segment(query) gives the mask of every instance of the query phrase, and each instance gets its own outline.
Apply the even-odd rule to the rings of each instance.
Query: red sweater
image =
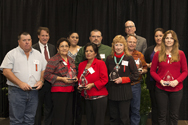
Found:
[[[89,74],[84,77],[87,79],[88,83],[94,83],[95,85],[95,87],[94,87],[89,90],[87,90],[88,97],[89,96],[93,96],[108,95],[108,92],[105,86],[107,84],[108,80],[108,75],[106,66],[104,61],[100,60],[99,60],[95,58],[92,63],[90,67],[92,67],[95,72],[92,74],[89,73]],[[84,60],[86,61],[81,62],[78,67],[78,79],[79,79],[85,68],[87,64],[88,60]],[[84,96],[84,91],[82,91],[81,95]]]
[[[156,52],[153,58],[151,67],[150,72],[151,76],[156,80],[156,86],[160,89],[171,92],[173,92],[181,90],[183,87],[183,81],[187,76],[187,63],[185,55],[183,51],[179,50],[179,52],[180,60],[177,62],[167,63],[167,61],[163,62],[159,62],[158,58],[159,52]],[[177,86],[176,87],[166,86],[162,86],[160,83],[160,82],[167,72],[168,71],[172,74],[173,78],[179,82]],[[156,73],[157,68],[158,66],[158,70]],[[169,58],[168,55],[167,58]]]

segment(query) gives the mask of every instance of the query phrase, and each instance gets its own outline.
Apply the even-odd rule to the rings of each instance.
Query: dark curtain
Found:
[[[18,45],[17,40],[17,36],[20,32],[25,31],[29,32],[32,36],[33,44],[39,41],[38,40],[36,32],[39,26],[47,26],[50,30],[50,39],[49,43],[56,45],[56,41],[61,37],[67,37],[67,33],[70,31],[75,31],[79,33],[80,38],[79,45],[84,46],[89,40],[90,31],[94,29],[98,29],[102,32],[103,38],[103,43],[110,46],[113,39],[117,34],[125,35],[124,30],[124,23],[128,20],[134,20],[136,27],[136,34],[140,35],[146,38],[148,46],[154,45],[154,29],[158,27],[162,27],[166,30],[173,29],[177,34],[179,39],[180,45],[180,49],[184,51],[187,56],[188,52],[188,43],[186,40],[188,32],[188,28],[187,21],[188,17],[187,13],[188,9],[187,0],[180,0],[182,1],[174,0],[0,0],[0,63],[1,63],[6,53],[10,50],[14,48]],[[188,91],[187,78],[184,82],[184,95],[180,111],[180,119],[188,119],[188,100]],[[2,95],[0,95],[0,107],[2,107]]]

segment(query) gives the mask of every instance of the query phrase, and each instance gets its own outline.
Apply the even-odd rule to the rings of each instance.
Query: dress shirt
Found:
[[[48,54],[49,60],[50,58],[49,49],[48,48],[48,44],[44,45],[39,41],[39,46],[42,54],[45,60],[44,49],[45,45],[46,47],[46,49]]]

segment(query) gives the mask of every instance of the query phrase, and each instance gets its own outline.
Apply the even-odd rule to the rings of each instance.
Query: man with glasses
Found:
[[[134,58],[137,68],[138,68],[139,76],[138,80],[131,83],[132,94],[133,96],[131,100],[130,109],[130,125],[139,125],[140,119],[140,106],[141,90],[141,86],[142,74],[146,73],[147,71],[147,67],[144,57],[144,55],[140,52],[135,49],[137,44],[137,37],[134,35],[128,35],[126,39],[127,41],[127,45],[129,54]]]
[[[102,35],[100,31],[96,29],[95,29],[91,31],[89,39],[90,41],[91,42],[97,45],[98,47],[98,52],[101,58],[101,60],[106,61],[107,56],[111,54],[111,47],[108,46],[101,43],[102,39]],[[78,67],[79,63],[85,60],[85,58],[84,47],[82,47],[77,54],[75,61],[75,64],[78,69]]]
[[[125,25],[125,33],[128,35],[132,35],[130,34],[135,35],[136,35],[137,39],[137,41],[136,50],[140,51],[143,55],[144,54],[147,48],[147,44],[146,39],[142,37],[135,34],[136,29],[135,25],[133,21],[130,20],[126,22]]]

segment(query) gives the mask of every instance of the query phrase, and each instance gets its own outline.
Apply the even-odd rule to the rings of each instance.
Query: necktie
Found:
[[[44,53],[46,61],[48,61],[49,60],[48,53],[46,49],[46,46],[44,46]]]

